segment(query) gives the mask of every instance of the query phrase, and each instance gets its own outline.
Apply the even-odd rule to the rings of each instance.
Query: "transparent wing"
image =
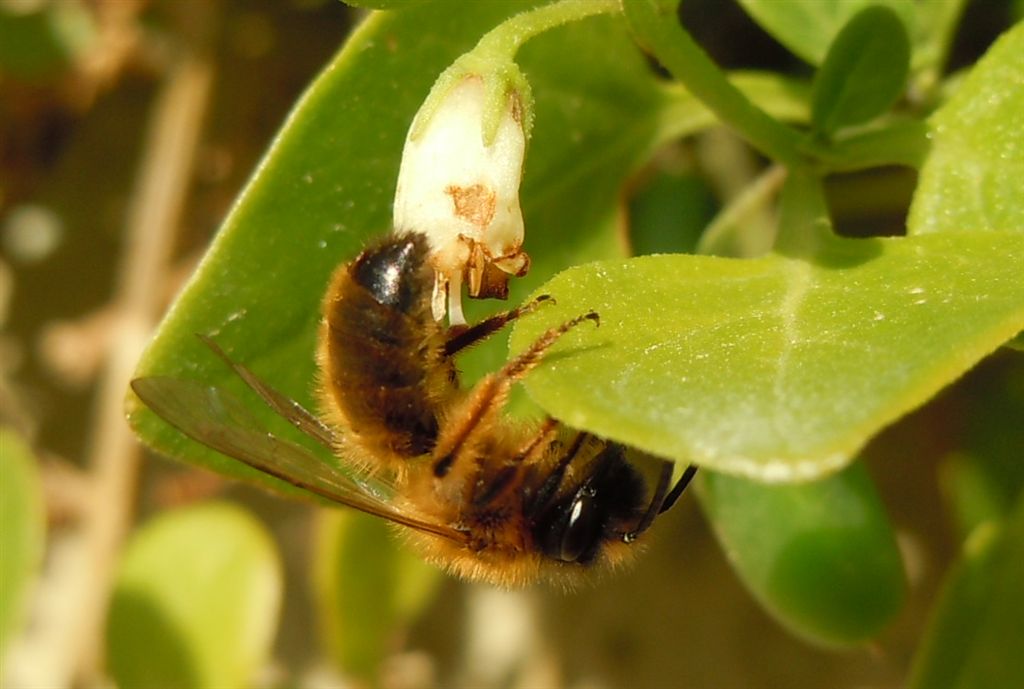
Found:
[[[140,399],[157,415],[193,440],[246,464],[264,473],[334,502],[419,530],[464,543],[466,539],[465,533],[446,525],[434,523],[393,507],[368,485],[357,481],[318,458],[307,449],[276,436],[265,429],[246,406],[227,391],[194,381],[165,377],[147,377],[133,380],[131,386]]]
[[[205,335],[196,335],[251,388],[272,409],[279,415],[301,431],[313,438],[332,451],[337,447],[337,439],[333,430],[321,422],[317,417],[296,401],[278,391],[263,381],[243,365],[233,361],[213,339]]]

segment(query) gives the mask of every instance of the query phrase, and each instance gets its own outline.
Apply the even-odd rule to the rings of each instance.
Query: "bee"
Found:
[[[224,390],[193,381],[159,376],[134,379],[132,389],[151,410],[192,439],[305,491],[397,524],[431,561],[464,578],[515,588],[544,578],[571,585],[582,573],[620,564],[629,558],[634,541],[680,496],[696,470],[691,465],[671,490],[672,463],[662,461],[656,481],[650,481],[627,459],[625,446],[567,428],[552,418],[531,426],[514,423],[501,416],[512,385],[539,364],[560,336],[586,323],[599,324],[597,313],[586,313],[545,332],[526,350],[467,390],[460,387],[454,356],[551,299],[544,296],[471,325],[446,328],[432,317],[433,276],[426,239],[421,233],[392,234],[335,271],[324,299],[317,354],[319,417],[264,382],[245,366],[235,362],[210,338],[202,339],[272,410],[338,457],[347,470],[337,468],[303,447],[267,432],[241,402]]]

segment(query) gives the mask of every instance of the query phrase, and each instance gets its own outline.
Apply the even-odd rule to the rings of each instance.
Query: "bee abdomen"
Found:
[[[437,439],[438,411],[431,395],[431,381],[438,376],[432,363],[440,360],[440,354],[431,355],[430,350],[442,347],[441,327],[433,320],[430,309],[433,272],[427,262],[427,245],[421,234],[391,236],[337,271],[324,304],[325,336],[321,343],[321,364],[327,402],[336,408],[349,426],[381,452],[404,457],[418,456],[431,451]]]

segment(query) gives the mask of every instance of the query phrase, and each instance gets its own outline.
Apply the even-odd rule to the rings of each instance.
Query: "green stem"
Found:
[[[764,211],[775,197],[786,180],[786,169],[780,166],[771,166],[726,205],[707,226],[696,247],[696,254],[727,256],[747,258],[758,254],[754,246],[756,238],[744,236],[757,223],[751,223],[750,218],[756,213]]]
[[[835,172],[861,170],[890,165],[900,165],[919,170],[929,149],[928,128],[924,121],[909,120],[896,122],[884,128],[866,131],[835,142],[826,143],[810,140],[804,145],[804,152],[816,159],[819,169]]]
[[[778,231],[774,247],[775,252],[794,258],[806,258],[815,256],[835,239],[820,178],[810,171],[802,167],[789,168],[788,176],[783,186],[780,202]]]
[[[410,135],[414,138],[418,137],[449,90],[469,75],[483,76],[486,87],[486,103],[483,124],[483,136],[488,145],[493,141],[505,110],[509,91],[517,94],[522,117],[521,124],[528,140],[532,129],[532,97],[529,84],[513,59],[520,46],[534,36],[561,25],[596,15],[621,12],[620,0],[562,0],[511,17],[484,35],[473,49],[462,55],[439,76],[418,114]]]
[[[497,53],[511,59],[524,42],[537,35],[555,27],[595,15],[621,12],[620,0],[562,0],[548,5],[513,16],[496,27],[482,37],[472,52]]]
[[[659,61],[694,95],[707,105],[721,121],[734,129],[758,150],[788,167],[799,165],[802,159],[799,148],[801,136],[798,132],[774,119],[758,108],[727,80],[724,74],[680,25],[675,14],[676,3],[662,0],[623,0],[623,7],[627,19],[639,42],[651,50]]]

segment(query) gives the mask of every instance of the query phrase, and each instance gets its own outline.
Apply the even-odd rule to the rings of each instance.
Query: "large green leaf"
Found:
[[[908,232],[912,234],[956,230],[1014,230],[1024,232],[1024,196],[1021,192],[1024,167],[1024,30],[1024,21],[1002,36],[970,72],[948,103],[929,119],[932,148],[921,170],[908,221]]]
[[[12,429],[0,426],[0,656],[4,652],[8,639],[17,629],[22,617],[24,604],[35,574],[41,563],[44,548],[45,518],[42,491],[34,456],[22,440]]]
[[[309,404],[314,376],[313,352],[321,296],[334,266],[353,257],[368,237],[388,231],[392,196],[406,129],[438,73],[502,19],[535,3],[512,1],[469,3],[452,0],[413,5],[400,12],[375,13],[350,37],[344,49],[309,88],[226,221],[202,265],[168,315],[140,363],[137,375],[167,375],[200,379],[216,385],[236,386],[230,375],[193,335],[209,333],[232,354],[280,389]],[[662,107],[670,100],[616,19],[595,18],[536,38],[520,51],[521,64],[532,84],[536,100],[536,121],[526,163],[522,197],[527,228],[526,248],[534,259],[531,274],[513,285],[513,304],[560,268],[587,260],[619,255],[614,223],[620,185],[656,144]],[[250,471],[184,439],[129,398],[130,422],[148,444],[170,455],[188,458],[229,474],[253,476]],[[471,378],[504,360],[504,338],[495,338],[464,361]],[[493,311],[502,303],[472,304]]]
[[[586,323],[564,337],[525,382],[530,395],[548,412],[567,423],[663,456],[766,480],[806,480],[843,466],[876,431],[926,400],[1024,327],[1024,234],[953,232],[910,238],[831,241],[812,261],[775,255],[749,260],[673,255],[599,262],[565,271],[542,288],[559,302],[522,319],[513,332],[512,349],[520,352],[547,328],[593,309],[602,317],[598,330]]]
[[[1019,655],[1024,646],[1024,542],[1024,500],[1018,500],[1017,507],[1005,522],[989,522],[979,526],[968,540],[960,561],[949,573],[942,595],[914,663],[909,686],[915,689],[972,689],[986,687],[1024,687],[1024,666]]]
[[[267,658],[277,622],[283,583],[280,563],[274,545],[261,525],[241,509],[228,504],[212,503],[161,514],[137,532],[129,543],[119,567],[110,608],[106,639],[108,668],[119,686],[137,689],[174,687],[180,689],[216,689],[248,686]]]
[[[862,465],[857,462],[841,472],[812,483],[768,486],[750,480],[708,472],[699,485],[702,505],[736,571],[760,602],[791,630],[818,643],[841,645],[861,642],[877,634],[901,607],[906,588],[901,560],[895,538],[873,484]]]

